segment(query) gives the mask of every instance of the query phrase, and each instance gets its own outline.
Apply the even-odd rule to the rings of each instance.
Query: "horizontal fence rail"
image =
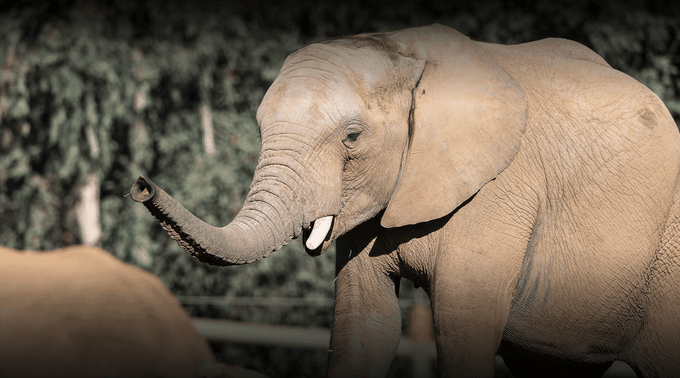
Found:
[[[268,325],[222,320],[193,318],[193,324],[198,331],[210,341],[227,342],[282,347],[321,350],[328,350],[330,342],[330,330],[326,329]],[[435,373],[431,367],[436,358],[436,348],[434,344],[424,343],[414,343],[402,337],[396,356],[411,358],[414,378],[434,377]],[[635,373],[626,363],[616,361],[602,378],[636,378]],[[509,373],[500,356],[496,356],[496,376],[509,377]]]
[[[318,307],[330,307],[334,306],[334,299],[330,298],[310,298],[288,297],[220,297],[198,296],[176,296],[180,303],[187,305],[205,305],[228,306],[262,306],[285,307],[301,306]]]
[[[233,321],[193,318],[193,324],[197,330],[210,341],[217,341],[294,348],[299,348],[329,351],[330,339],[330,329],[324,329],[266,325]],[[436,360],[436,348],[434,344],[428,343],[413,343],[402,337],[398,348],[397,356],[409,358],[412,363],[412,377],[417,378],[428,378],[436,376],[433,367]]]
[[[211,341],[261,345],[275,347],[321,350],[329,351],[330,342],[330,329],[272,325],[222,320],[197,318],[193,318],[193,323],[196,329],[205,337]],[[334,307],[334,299],[325,297],[310,298],[292,297],[221,297],[199,296],[176,296],[180,303],[187,305],[248,306],[287,307],[297,306],[320,307]],[[435,376],[434,365],[437,355],[435,344],[426,342],[414,342],[402,336],[396,356],[409,358],[412,363],[412,377],[417,378],[427,378]],[[626,363],[616,361],[605,374],[603,378],[635,378],[636,374]],[[417,296],[413,298],[399,298],[399,304],[402,310],[414,305],[429,305],[429,299]],[[511,377],[500,356],[496,356],[495,361],[496,365],[495,369],[496,377]]]
[[[325,297],[314,298],[314,297],[236,297],[192,296],[176,296],[180,303],[187,305],[205,305],[228,306],[270,306],[289,307],[298,306],[321,307],[334,307],[334,299]],[[399,299],[399,304],[401,308],[407,308],[414,304],[429,304],[429,300],[412,299],[406,298],[404,299]]]
[[[211,341],[217,341],[275,346],[323,350],[329,350],[330,330],[326,329],[267,325],[221,320],[193,318],[193,323],[197,330]],[[402,337],[397,354],[399,356],[410,356],[416,353],[427,358],[436,358],[436,348],[434,344],[426,343],[413,343]]]

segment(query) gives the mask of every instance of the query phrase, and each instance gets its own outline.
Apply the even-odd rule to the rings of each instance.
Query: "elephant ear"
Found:
[[[433,220],[449,214],[507,167],[517,153],[526,124],[527,104],[522,88],[476,43],[452,29],[437,25],[427,27],[410,29],[391,35],[405,52],[418,55],[426,60],[424,71],[413,93],[409,146],[399,179],[381,221],[383,227],[396,227]]]

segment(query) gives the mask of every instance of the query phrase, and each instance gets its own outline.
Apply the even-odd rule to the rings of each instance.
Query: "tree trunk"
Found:
[[[213,127],[212,116],[210,107],[209,92],[207,88],[201,88],[201,102],[200,113],[201,123],[203,127],[204,135],[204,143],[205,151],[208,156],[212,156],[215,152],[214,136]]]
[[[100,206],[99,199],[100,195],[99,180],[97,174],[93,172],[88,175],[86,183],[80,190],[80,199],[76,206],[76,211],[77,219],[80,229],[81,240],[83,244],[94,246],[98,245],[103,233],[100,226],[99,219]]]

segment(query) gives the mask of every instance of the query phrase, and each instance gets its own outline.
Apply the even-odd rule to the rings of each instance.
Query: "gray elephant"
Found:
[[[46,252],[27,252],[0,247],[0,377],[179,377],[265,377],[256,372],[216,363],[208,342],[193,326],[189,315],[159,278],[141,269],[125,264],[103,250],[86,246],[73,246],[63,249]]]
[[[397,291],[400,276],[424,287],[431,298],[439,365],[442,376],[492,377],[495,353],[501,354],[514,376],[601,376],[614,360],[626,361],[640,377],[670,377],[680,373],[680,175],[680,134],[667,109],[654,93],[630,77],[611,68],[601,57],[582,45],[562,39],[548,39],[512,46],[475,42],[449,28],[437,25],[381,34],[367,34],[315,43],[290,55],[260,105],[257,116],[262,138],[262,149],[249,195],[236,219],[221,229],[201,221],[143,176],[131,188],[132,199],[143,203],[182,247],[202,261],[220,266],[255,262],[300,235],[309,254],[318,256],[337,240],[336,297],[328,375],[334,377],[385,376],[397,348],[401,330]]]

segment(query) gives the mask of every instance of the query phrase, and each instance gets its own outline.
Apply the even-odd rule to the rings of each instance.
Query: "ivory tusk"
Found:
[[[314,250],[318,248],[325,239],[331,227],[333,219],[333,216],[327,216],[322,218],[317,219],[314,223],[313,228],[306,242],[306,247],[310,250]]]

